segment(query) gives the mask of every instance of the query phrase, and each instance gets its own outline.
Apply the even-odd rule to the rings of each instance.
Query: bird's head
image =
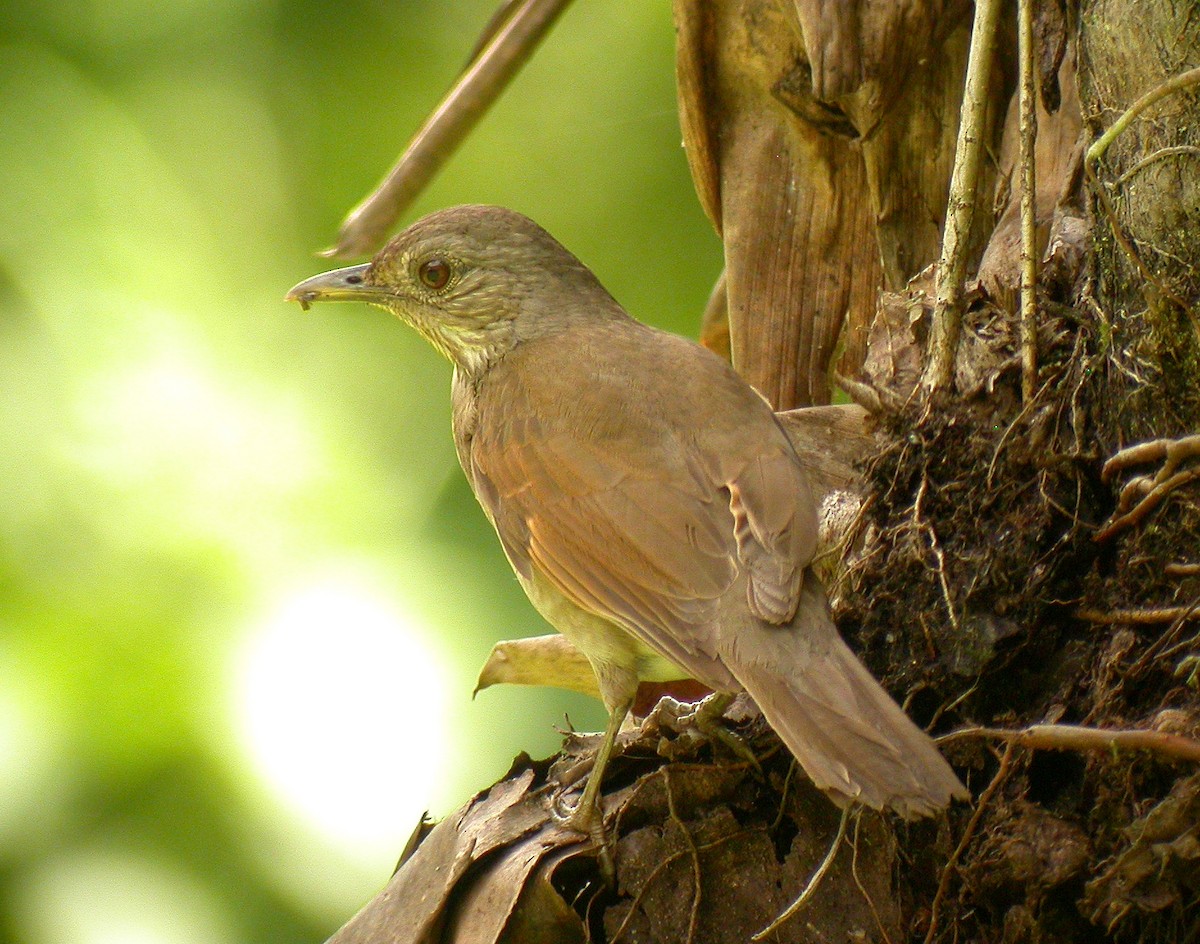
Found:
[[[329,271],[295,285],[286,296],[306,307],[316,301],[361,301],[383,307],[411,325],[468,376],[480,375],[522,340],[551,333],[574,318],[601,316],[619,308],[589,270],[543,229],[523,215],[500,207],[471,205],[446,209],[422,218],[392,239],[369,263]]]

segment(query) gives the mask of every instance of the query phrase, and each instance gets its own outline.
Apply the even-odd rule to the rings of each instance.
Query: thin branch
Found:
[[[1038,268],[1038,257],[1036,240],[1036,154],[1038,83],[1034,61],[1033,0],[1018,0],[1020,80],[1019,96],[1020,130],[1020,165],[1021,276],[1020,287],[1022,373],[1022,398],[1027,403],[1033,399],[1038,386],[1037,317],[1036,291]]]
[[[994,56],[996,29],[1002,4],[1001,0],[977,0],[969,56],[941,255],[937,268],[936,295],[929,355],[922,383],[928,393],[948,388],[952,381],[962,322],[962,295],[981,161],[985,142],[989,79]]]
[[[343,258],[368,254],[378,248],[399,219],[526,62],[570,0],[523,0],[507,5],[489,27],[491,35],[418,132],[379,186],[351,211],[341,226],[336,244],[321,255]]]
[[[1166,96],[1196,84],[1200,84],[1200,66],[1173,77],[1138,98],[1088,149],[1084,164],[1096,165],[1114,141],[1138,115]]]

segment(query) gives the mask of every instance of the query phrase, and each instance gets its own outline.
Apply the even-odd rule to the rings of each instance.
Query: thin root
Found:
[[[762,941],[774,932],[804,907],[813,896],[827,872],[831,867],[844,838],[848,821],[851,815],[852,806],[848,805],[843,810],[836,835],[824,859],[810,878],[802,892],[792,904],[766,927],[752,936],[751,941]]]
[[[940,906],[948,890],[951,877],[957,869],[957,865],[971,840],[992,798],[1008,776],[1010,765],[1016,742],[1011,739],[1007,744],[996,774],[982,794],[958,844],[951,855],[941,875],[934,899],[931,906],[929,927],[925,939],[925,944],[932,944],[938,928]]]

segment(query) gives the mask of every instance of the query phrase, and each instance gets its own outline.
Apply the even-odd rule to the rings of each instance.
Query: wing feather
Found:
[[[732,513],[718,486],[697,481],[664,483],[661,478],[673,470],[651,462],[635,469],[617,457],[626,451],[600,448],[594,443],[561,435],[536,435],[541,432],[527,423],[510,425],[502,442],[477,437],[472,444],[471,459],[479,499],[492,520],[515,570],[526,578],[534,567],[574,604],[618,624],[700,679],[711,678],[719,601],[737,575]]]

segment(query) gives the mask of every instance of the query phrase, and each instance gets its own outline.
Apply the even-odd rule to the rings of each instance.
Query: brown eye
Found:
[[[418,269],[418,277],[425,286],[436,291],[445,287],[450,280],[451,270],[450,264],[443,259],[435,257],[423,262]]]

